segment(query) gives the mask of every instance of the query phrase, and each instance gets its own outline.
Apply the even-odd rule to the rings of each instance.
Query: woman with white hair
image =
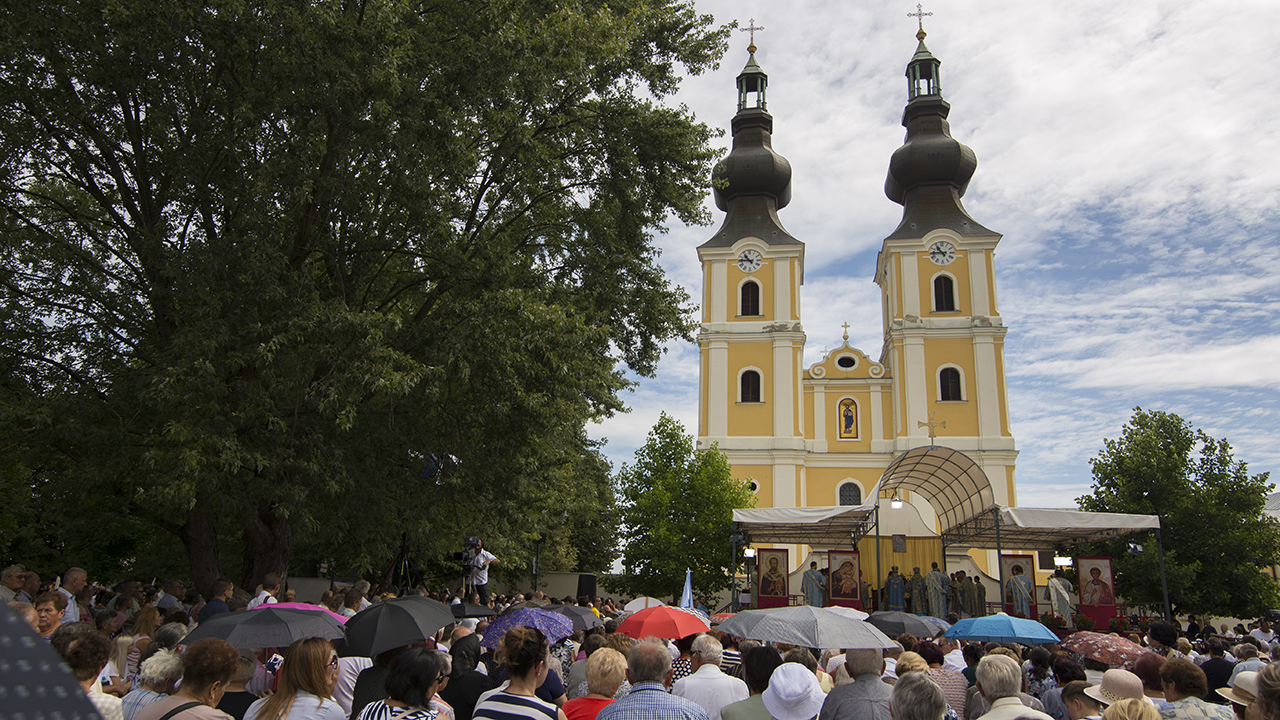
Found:
[[[987,720],[1013,720],[1021,718],[1035,718],[1039,720],[1052,720],[1051,715],[1026,707],[1019,695],[1022,682],[1022,670],[1014,660],[1003,655],[991,654],[982,658],[977,667],[976,674],[976,685],[985,700],[991,705],[991,709],[981,716]]]
[[[898,681],[893,686],[890,709],[894,720],[942,720],[949,708],[941,688],[923,672],[911,672],[899,677]]]

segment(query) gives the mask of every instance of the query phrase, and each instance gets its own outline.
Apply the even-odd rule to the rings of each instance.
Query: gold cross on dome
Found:
[[[946,421],[934,422],[935,412],[931,411],[928,415],[928,422],[918,421],[917,423],[917,427],[929,427],[928,436],[931,440],[931,445],[933,444],[932,441],[936,437],[935,428],[939,427],[944,428],[946,427]]]
[[[739,28],[740,31],[746,31],[750,33],[750,43],[748,49],[750,53],[754,53],[757,49],[757,48],[754,42],[754,31],[763,31],[765,28],[761,26],[754,26],[754,18],[750,18],[748,27]]]
[[[918,19],[919,27],[919,32],[923,34],[923,28],[922,21],[924,16],[932,16],[933,12],[924,12],[922,9],[922,4],[917,3],[917,13],[907,13],[908,17],[914,17]]]

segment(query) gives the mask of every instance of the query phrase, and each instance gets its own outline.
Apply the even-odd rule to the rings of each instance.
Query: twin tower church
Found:
[[[1009,422],[1003,349],[1006,331],[997,303],[994,262],[1000,235],[972,218],[960,202],[978,164],[972,150],[951,137],[939,76],[940,62],[927,49],[921,29],[918,47],[907,68],[908,100],[902,117],[907,139],[889,160],[885,194],[903,207],[902,221],[884,238],[873,273],[882,302],[883,345],[869,353],[845,343],[808,368],[803,362],[805,340],[800,302],[805,266],[805,244],[786,230],[778,214],[790,202],[792,167],[772,146],[773,119],[766,106],[767,76],[755,59],[755,48],[737,80],[737,112],[732,121],[732,150],[714,173],[714,201],[725,214],[722,226],[697,249],[703,273],[700,361],[699,447],[715,445],[728,456],[735,477],[752,479],[759,509],[873,504],[883,472],[906,451],[933,444],[962,452],[986,473],[996,505],[1016,507],[1015,464],[1017,453]],[[873,587],[881,586],[892,565],[909,575],[914,566],[928,572],[931,564],[998,579],[996,551],[942,548],[940,515],[928,498],[904,491],[881,491],[882,498],[897,494],[902,508],[881,514],[880,578],[877,572],[875,541],[869,536],[858,542],[863,578]],[[798,592],[797,569],[806,569],[811,558],[826,567],[824,554],[805,544],[788,546],[793,593]]]

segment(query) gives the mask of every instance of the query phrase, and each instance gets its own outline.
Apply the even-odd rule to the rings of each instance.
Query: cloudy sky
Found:
[[[1138,406],[1177,413],[1217,437],[1227,437],[1253,473],[1280,469],[1280,181],[1280,93],[1272,50],[1280,3],[1268,1],[1111,1],[935,0],[924,7],[928,47],[941,61],[942,94],[951,103],[952,134],[975,151],[980,164],[963,203],[976,220],[1004,235],[996,255],[997,285],[1005,325],[1010,407],[1018,448],[1019,505],[1068,508],[1090,487],[1089,461]],[[801,305],[809,365],[840,343],[841,323],[850,322],[851,342],[877,358],[882,338],[880,307],[872,275],[881,241],[901,219],[901,208],[882,194],[888,159],[903,140],[904,69],[916,46],[915,2],[830,0],[698,0],[697,7],[721,23],[756,20],[758,59],[769,76],[768,102],[775,121],[774,146],[793,166],[793,202],[779,214],[788,230],[807,245]],[[625,399],[632,410],[593,428],[615,466],[629,460],[663,410],[697,430],[697,347],[672,345],[654,378],[645,378]],[[687,80],[678,98],[711,126],[726,128],[735,109],[734,78],[747,59],[747,34],[737,31],[719,71]],[[668,275],[697,298],[702,288],[696,250],[724,218],[708,198],[713,227],[672,226],[658,241]]]

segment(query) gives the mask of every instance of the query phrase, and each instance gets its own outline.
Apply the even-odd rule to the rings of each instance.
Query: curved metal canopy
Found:
[[[991,485],[983,470],[968,456],[954,449],[936,446],[921,446],[905,452],[891,463],[882,475],[879,484],[879,492],[903,489],[922,494],[932,506],[939,519],[940,529],[944,532],[986,511],[995,504]]]

